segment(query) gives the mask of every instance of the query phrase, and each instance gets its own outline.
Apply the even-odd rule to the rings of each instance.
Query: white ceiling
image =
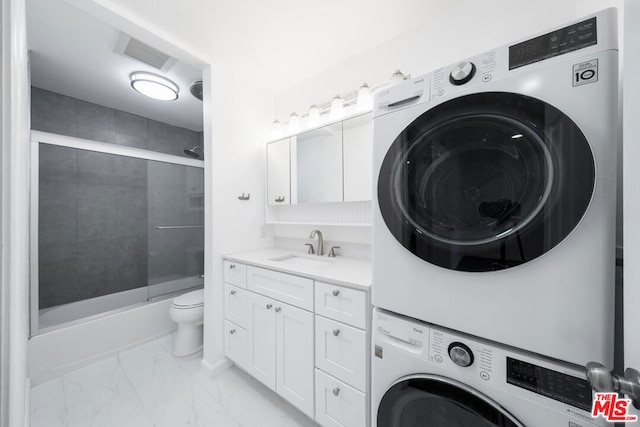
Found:
[[[343,0],[236,0],[230,1],[208,0],[110,0],[112,4],[199,52],[204,52],[213,62],[214,67],[224,67],[251,81],[268,93],[275,95],[388,40],[407,32],[435,18],[443,9],[465,0]],[[179,100],[171,102],[156,101],[144,97],[130,88],[129,73],[140,70],[157,71],[146,65],[113,52],[119,32],[61,0],[27,0],[28,42],[31,53],[32,85],[194,130],[202,130],[202,104],[188,93],[189,84],[200,77],[200,71],[180,62],[164,74],[178,84],[181,89]]]
[[[30,55],[31,82],[34,86],[76,98],[150,118],[196,131],[202,131],[202,102],[190,94],[189,87],[193,81],[201,79],[201,71],[182,62],[176,62],[167,72],[162,72],[144,63],[114,52],[120,32],[59,0],[27,0],[27,37]],[[132,89],[129,76],[133,71],[148,71],[163,75],[174,81],[180,88],[179,98],[174,101],[160,101],[145,97]]]

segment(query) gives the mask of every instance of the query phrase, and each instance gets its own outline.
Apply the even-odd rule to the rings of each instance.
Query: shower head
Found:
[[[198,146],[196,146],[190,149],[186,149],[185,148],[184,153],[194,158],[199,158],[201,157],[200,154],[199,154],[195,151],[198,150],[204,154],[204,152],[202,148]]]
[[[193,82],[190,87],[190,92],[193,96],[201,101],[203,100],[203,89],[202,82],[203,81],[199,80]]]

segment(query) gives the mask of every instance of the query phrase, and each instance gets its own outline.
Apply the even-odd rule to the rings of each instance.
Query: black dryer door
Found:
[[[381,165],[377,186],[379,209],[390,232],[410,252],[428,262],[449,269],[473,272],[484,272],[510,268],[537,258],[559,244],[576,227],[588,208],[595,185],[595,161],[587,140],[576,124],[560,110],[538,99],[520,94],[501,92],[491,92],[467,95],[447,101],[425,112],[404,129],[392,144]]]
[[[465,385],[442,377],[425,375],[402,380],[390,388],[383,397],[377,410],[377,427],[524,427],[519,421],[498,404],[485,396]]]

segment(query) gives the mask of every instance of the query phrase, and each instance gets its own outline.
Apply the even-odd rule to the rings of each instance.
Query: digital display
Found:
[[[507,357],[507,383],[511,384],[538,394],[581,409],[586,411],[590,411],[592,406],[592,391],[586,379],[579,378],[545,368],[526,362]]]
[[[580,49],[597,44],[597,39],[596,18],[594,17],[589,19],[546,34],[520,43],[509,47],[509,71],[517,68]]]

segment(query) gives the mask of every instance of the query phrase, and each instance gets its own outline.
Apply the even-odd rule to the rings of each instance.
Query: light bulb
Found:
[[[400,70],[396,70],[391,77],[390,82],[391,85],[394,85],[399,83],[405,80],[407,78],[406,77]]]
[[[277,138],[282,136],[282,126],[279,120],[274,120],[272,124],[272,129],[271,133],[273,138]]]
[[[289,119],[288,126],[287,130],[290,134],[298,132],[300,129],[300,121],[298,115],[294,112],[290,115]]]
[[[344,102],[342,98],[337,94],[332,100],[330,112],[329,116],[331,120],[337,120],[341,119],[344,115]]]
[[[356,105],[356,111],[360,112],[361,111],[365,111],[371,109],[373,105],[372,92],[366,82],[360,88],[358,94]]]
[[[315,105],[312,105],[309,110],[308,117],[308,126],[310,127],[314,127],[319,125],[321,121],[319,108]]]

